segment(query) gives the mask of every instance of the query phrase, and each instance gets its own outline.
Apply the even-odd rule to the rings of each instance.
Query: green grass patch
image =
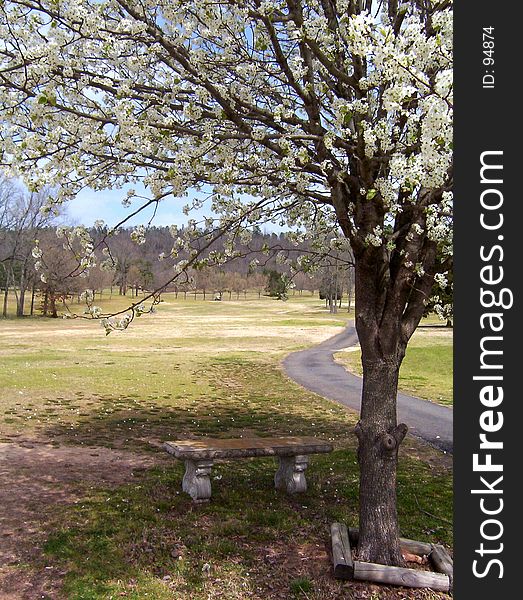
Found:
[[[305,577],[301,577],[291,581],[290,586],[291,591],[296,598],[308,598],[310,593],[313,591],[314,587],[312,581]]]
[[[140,453],[155,453],[166,462],[152,469],[135,469],[132,484],[111,487],[82,482],[71,483],[79,500],[51,508],[43,548],[45,564],[65,574],[63,596],[69,600],[107,600],[117,598],[207,600],[210,596],[241,600],[248,598],[335,598],[344,592],[329,576],[319,581],[309,562],[297,558],[304,547],[324,548],[328,541],[330,523],[341,520],[351,527],[358,525],[358,469],[356,456],[355,415],[286,379],[279,362],[286,353],[323,340],[339,332],[345,317],[328,313],[319,299],[292,297],[285,303],[265,298],[234,302],[209,302],[166,299],[155,317],[143,317],[126,332],[105,336],[96,322],[43,319],[7,320],[0,330],[0,352],[4,368],[0,372],[0,438],[8,440],[23,436],[62,446],[105,446]],[[274,490],[275,460],[268,458],[217,463],[212,472],[212,501],[198,506],[180,489],[184,466],[157,448],[161,441],[192,435],[211,435],[217,437],[311,435],[334,442],[333,454],[312,456],[307,474],[308,491],[293,498]],[[420,446],[403,447],[398,476],[398,508],[402,536],[452,545],[452,475],[445,467],[432,465],[436,452],[418,457]],[[290,558],[300,568],[288,568]],[[106,307],[121,305],[121,298]]]
[[[243,460],[228,464],[218,464],[214,470],[213,500],[208,504],[195,507],[188,496],[179,491],[183,465],[174,461],[172,466],[137,472],[135,483],[112,490],[93,492],[76,505],[67,507],[58,515],[57,522],[44,547],[44,551],[53,564],[67,570],[64,592],[68,600],[107,599],[127,592],[132,598],[165,597],[204,599],[214,586],[232,600],[246,598],[245,590],[269,590],[275,575],[275,563],[263,560],[271,554],[283,561],[306,543],[321,545],[326,543],[330,523],[336,519],[351,525],[357,525],[357,470],[354,448],[336,450],[335,455],[312,457],[308,477],[310,490],[298,497],[289,497],[274,490],[272,485],[275,463],[271,460]],[[452,512],[452,488],[449,476],[442,473],[436,477],[423,462],[405,456],[398,476],[400,521],[402,534],[415,539],[452,544],[451,528],[444,522]],[[292,597],[314,597],[313,575],[304,568],[302,574],[280,572],[276,575]],[[431,518],[424,511],[429,497]]]
[[[453,405],[453,350],[452,329],[436,326],[423,326],[417,330],[410,341],[400,370],[399,383],[399,389],[404,392],[421,398],[447,405]],[[362,376],[361,353],[357,351],[336,353],[335,358],[355,374]]]

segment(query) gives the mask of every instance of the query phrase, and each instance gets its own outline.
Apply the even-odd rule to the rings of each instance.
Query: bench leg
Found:
[[[305,471],[308,465],[308,455],[298,455],[296,456],[283,456],[279,457],[279,467],[274,478],[276,489],[285,491],[290,494],[306,491],[307,487],[305,476]]]
[[[211,488],[210,475],[213,464],[213,460],[186,460],[185,463],[186,468],[182,483],[182,490],[190,495],[195,502],[207,502],[211,496]]]

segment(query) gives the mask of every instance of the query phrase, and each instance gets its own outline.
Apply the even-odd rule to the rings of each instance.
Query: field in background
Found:
[[[63,597],[69,600],[107,600],[115,597],[202,600],[209,598],[276,600],[296,598],[323,600],[348,596],[357,589],[331,579],[327,550],[329,525],[334,519],[357,525],[358,472],[353,429],[357,416],[287,380],[279,364],[285,354],[321,341],[341,331],[349,316],[345,310],[331,316],[318,298],[297,295],[284,302],[252,294],[247,300],[213,302],[165,296],[155,315],[141,317],[127,330],[106,336],[97,322],[38,318],[0,320],[0,442],[46,451],[37,466],[9,464],[23,505],[22,490],[36,480],[44,489],[67,489],[69,495],[52,503],[43,491],[32,493],[17,534],[41,552],[6,564],[8,578],[35,577],[64,582]],[[219,464],[213,472],[213,498],[210,504],[196,507],[179,488],[184,467],[160,449],[162,440],[196,435],[231,437],[242,435],[312,435],[334,441],[335,453],[312,457],[308,475],[309,491],[298,497],[288,497],[273,490],[274,460],[266,459]],[[452,479],[449,465],[440,454],[408,438],[402,447],[398,484],[401,531],[404,536],[452,545]],[[71,453],[84,449],[87,466],[105,453],[124,452],[155,464],[132,470],[132,482],[113,482],[115,462],[70,481],[78,456],[67,458],[67,447]],[[409,590],[404,597],[431,600],[445,596]],[[124,300],[113,296],[110,305],[96,300],[105,309],[122,308]],[[62,453],[59,464],[51,449]]]
[[[321,341],[340,331],[348,317],[347,313],[331,315],[323,309],[321,302],[312,298],[283,302],[263,297],[259,300],[223,302],[183,300],[167,300],[161,303],[156,314],[137,319],[126,332],[112,332],[107,338],[98,321],[31,318],[0,321],[0,356],[4,367],[0,375],[1,402],[0,409],[3,413],[2,435],[56,434],[81,422],[84,433],[98,421],[112,415],[111,422],[116,421],[116,415],[131,408],[156,422],[164,408],[173,411],[191,427],[202,427],[192,417],[194,403],[209,406],[207,417],[215,413],[221,399],[228,400],[228,394],[219,387],[220,379],[216,372],[234,368],[240,371],[251,363],[267,368],[277,369],[278,362],[288,352]],[[126,306],[126,299],[115,296],[110,302],[96,301],[104,310],[117,310]]]

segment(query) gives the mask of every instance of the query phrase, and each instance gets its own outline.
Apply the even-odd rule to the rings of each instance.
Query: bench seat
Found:
[[[185,461],[186,469],[181,488],[190,495],[196,503],[208,501],[211,495],[210,475],[214,459],[233,459],[272,456],[279,457],[279,467],[274,478],[276,489],[284,490],[288,493],[304,492],[307,488],[305,474],[310,454],[331,452],[334,448],[330,443],[310,437],[285,437],[267,438],[236,438],[232,439],[204,438],[164,442],[164,449],[178,459]]]

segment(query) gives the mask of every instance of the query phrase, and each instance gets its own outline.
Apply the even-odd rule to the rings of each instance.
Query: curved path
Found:
[[[334,362],[333,353],[358,343],[357,333],[352,322],[343,332],[311,348],[288,355],[283,362],[284,370],[288,376],[304,387],[322,396],[340,403],[359,412],[361,399],[362,379],[348,372],[342,365]],[[397,398],[398,420],[407,424],[411,433],[439,449],[449,453],[453,453],[453,412],[451,408],[400,393]]]

